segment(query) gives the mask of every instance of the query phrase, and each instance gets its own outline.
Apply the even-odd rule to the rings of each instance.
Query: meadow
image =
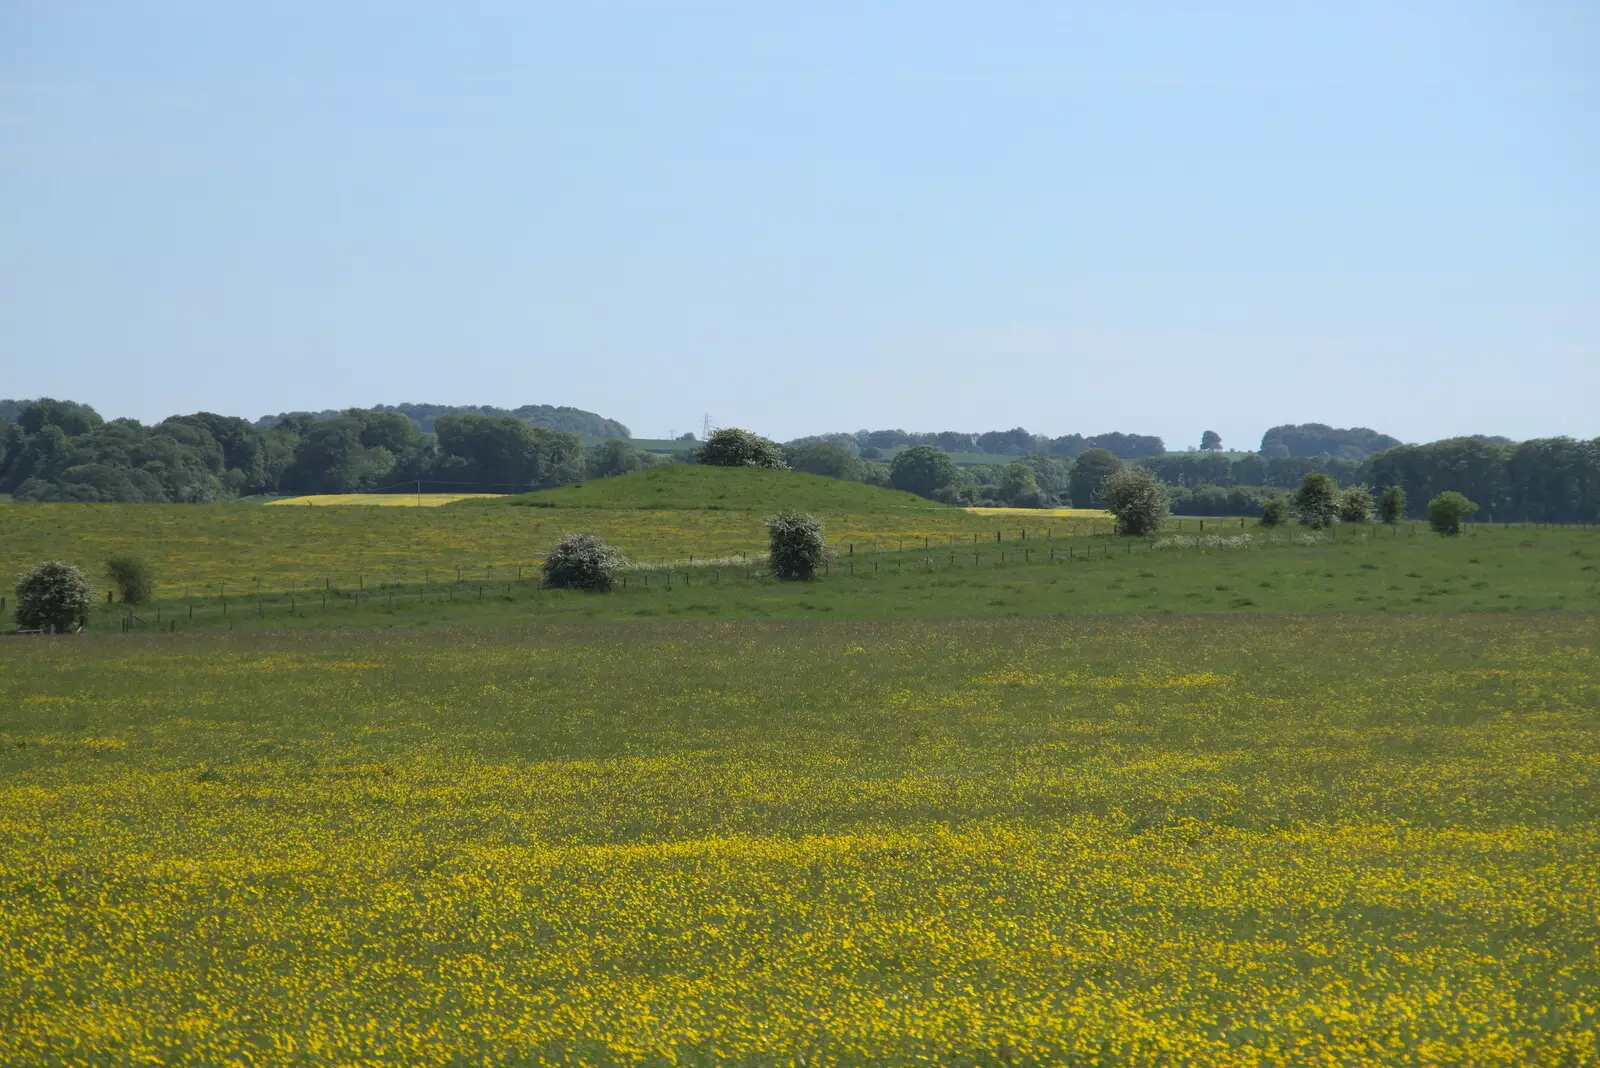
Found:
[[[1600,631],[1591,612],[1388,615],[1368,613],[927,621],[662,622],[80,637],[0,642],[0,1062],[13,1063],[1145,1064],[1594,1064],[1600,1027]]]
[[[654,509],[701,509],[770,512],[790,508],[825,514],[936,514],[954,511],[948,506],[907,492],[800,472],[751,468],[674,464],[651,468],[617,477],[600,479],[504,498],[503,504],[528,507]]]
[[[427,576],[533,566],[565,532],[598,532],[636,559],[656,561],[728,556],[765,551],[764,511],[694,507],[674,508],[515,507],[498,501],[466,501],[439,507],[278,507],[238,503],[212,505],[14,504],[0,505],[0,575],[12,576],[42,560],[61,559],[76,564],[98,580],[108,554],[120,551],[138,552],[155,567],[162,596],[215,591],[218,586],[288,590],[313,585],[356,586],[361,582],[427,582]],[[819,509],[836,541],[865,544],[896,539],[993,537],[998,529],[1010,540],[1026,529],[1065,537],[1076,528],[1087,534],[1095,520],[987,518],[944,506],[917,510],[837,513]]]
[[[1267,530],[1237,521],[1188,520],[1149,540],[1108,537],[1098,516],[975,514],[869,488],[790,475],[681,469],[541,494],[428,508],[36,505],[0,506],[0,568],[65,556],[97,573],[111,551],[143,552],[163,582],[131,626],[122,605],[98,603],[87,635],[0,640],[0,1063],[980,1065],[1586,1064],[1600,1059],[1600,533],[1586,528],[1477,526],[1443,539],[1416,525]],[[633,556],[624,588],[602,595],[539,588],[532,563],[572,529],[601,531]],[[822,513],[832,552],[818,581],[782,584],[761,573],[762,515],[796,503]]]
[[[604,596],[541,588],[535,568],[482,568],[393,583],[369,573],[361,584],[308,584],[295,591],[239,585],[164,597],[139,609],[137,629],[384,627],[539,620],[584,623],[602,620],[839,618],[880,619],[1262,612],[1417,612],[1591,610],[1600,605],[1600,534],[1581,528],[1475,528],[1462,538],[1439,538],[1417,528],[1346,527],[1327,535],[1299,531],[1169,535],[1147,540],[1087,536],[1020,540],[1017,536],[933,539],[886,540],[837,546],[822,578],[808,583],[781,583],[764,574],[761,556],[642,562],[625,572],[622,587]],[[101,602],[91,615],[90,630],[121,631],[125,607]]]

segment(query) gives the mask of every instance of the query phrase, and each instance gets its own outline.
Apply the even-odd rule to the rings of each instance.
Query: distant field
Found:
[[[266,507],[248,504],[212,505],[19,504],[0,507],[0,595],[22,569],[43,560],[61,559],[81,565],[99,582],[106,556],[119,550],[141,553],[157,568],[160,590],[167,596],[226,585],[237,591],[259,579],[266,590],[330,583],[354,587],[363,574],[367,582],[423,582],[424,576],[535,564],[561,535],[574,530],[601,533],[636,559],[669,560],[760,552],[766,549],[765,510],[541,507],[515,507],[495,501],[469,501],[438,508],[372,507]],[[900,539],[1017,538],[1024,529],[1042,535],[1054,522],[1056,537],[1069,533],[1063,520],[983,517],[948,507],[839,514],[820,509],[829,540],[840,545],[899,545]]]
[[[1411,527],[1396,531],[1346,529],[1332,538],[1300,534],[1167,535],[1150,543],[1113,537],[1019,538],[1014,530],[1001,542],[988,535],[939,539],[899,538],[838,544],[822,579],[807,583],[783,583],[764,575],[760,560],[695,555],[693,566],[647,559],[629,569],[625,587],[603,596],[540,588],[533,568],[498,567],[406,575],[398,583],[383,573],[337,578],[328,590],[304,581],[297,591],[234,582],[224,591],[196,588],[188,600],[170,593],[140,612],[149,627],[177,622],[180,629],[229,628],[423,627],[450,624],[520,623],[532,619],[581,625],[610,620],[850,619],[1160,615],[1187,613],[1287,613],[1593,610],[1600,605],[1600,534],[1572,529],[1475,531],[1463,538],[1443,539]],[[125,614],[121,606],[101,604],[91,616],[91,629],[117,631]]]
[[[1096,509],[1057,508],[1039,509],[996,507],[971,507],[964,510],[974,514],[986,516],[1051,517],[1096,521],[1111,522],[1115,518],[1108,512]]]
[[[0,1063],[166,1063],[870,1065],[1585,1065],[1600,1062],[1600,630],[1592,613],[1381,615],[670,624],[4,639],[0,652]]]
[[[495,498],[504,495],[483,493],[452,493],[400,494],[356,493],[301,496],[264,502],[268,506],[324,506],[339,505],[436,507],[462,500]]]
[[[956,509],[906,492],[799,472],[692,465],[668,465],[626,475],[505,498],[506,505],[532,507],[750,511],[769,513],[786,507],[821,514],[951,514]]]
[[[701,441],[684,441],[673,439],[654,439],[632,438],[630,443],[639,450],[650,452],[675,454],[692,451],[702,445]],[[600,444],[609,439],[585,438],[585,445]]]

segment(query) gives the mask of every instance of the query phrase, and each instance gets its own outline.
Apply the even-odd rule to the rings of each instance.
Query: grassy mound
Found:
[[[871,514],[950,511],[948,506],[904,492],[798,472],[674,464],[621,476],[510,497],[504,502],[510,505],[561,508],[769,511],[790,508],[818,513]]]

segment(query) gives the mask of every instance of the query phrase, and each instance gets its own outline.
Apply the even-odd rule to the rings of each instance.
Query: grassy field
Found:
[[[683,441],[675,439],[652,439],[632,438],[631,442],[634,447],[643,451],[670,454],[678,454],[690,452],[699,447],[704,442],[696,441]],[[585,446],[593,446],[605,443],[608,439],[584,436]]]
[[[1332,536],[1252,531],[1242,535],[1168,536],[1147,542],[1105,537],[993,541],[992,534],[956,543],[912,540],[902,553],[898,539],[834,554],[822,579],[802,584],[780,583],[760,573],[760,561],[696,559],[696,566],[641,566],[628,571],[625,588],[603,596],[539,588],[535,570],[496,569],[435,573],[432,581],[385,585],[369,574],[362,584],[307,585],[292,593],[243,585],[163,599],[139,611],[147,630],[157,626],[242,628],[407,626],[535,619],[577,622],[650,618],[721,619],[847,618],[866,619],[1261,612],[1418,612],[1592,610],[1600,606],[1600,532],[1578,529],[1478,529],[1461,538],[1440,538],[1413,528],[1345,528]],[[91,619],[92,629],[120,631],[123,607],[101,604]]]
[[[667,465],[624,475],[508,497],[502,503],[514,506],[607,509],[732,510],[768,513],[787,508],[822,514],[891,514],[938,515],[957,511],[951,507],[906,492],[799,472],[692,465]]]
[[[339,505],[421,507],[437,507],[463,500],[493,499],[502,495],[482,493],[430,493],[426,494],[386,493],[354,493],[350,494],[325,494],[276,499],[264,502],[265,506],[283,506],[314,507]]]
[[[634,557],[646,560],[672,560],[764,551],[767,537],[761,521],[766,510],[511,507],[495,502],[472,501],[439,508],[276,507],[242,504],[212,505],[26,504],[0,506],[0,574],[9,577],[40,561],[60,558],[77,564],[98,580],[110,552],[139,552],[156,567],[163,595],[215,590],[219,583],[240,591],[260,580],[264,589],[283,590],[331,581],[335,586],[355,586],[359,581],[422,582],[429,570],[436,577],[460,569],[481,574],[486,566],[504,570],[536,563],[556,540],[569,531],[599,532]],[[831,538],[841,544],[920,538],[1018,537],[1023,529],[1064,536],[1073,526],[1063,520],[979,517],[951,507],[878,512],[822,513]]]
[[[474,500],[443,508],[25,505],[0,507],[0,567],[65,556],[95,570],[111,550],[143,551],[165,580],[137,633],[122,633],[123,606],[98,605],[89,635],[0,642],[0,1063],[1146,1064],[1591,1064],[1600,1058],[1600,531],[1484,526],[1444,539],[1415,526],[1266,531],[1208,519],[1148,540],[1088,536],[1094,517],[971,513],[830,480],[682,467],[670,483],[621,478],[556,492],[553,507]],[[601,595],[539,589],[530,564],[565,530],[601,531],[635,557],[624,589]],[[761,575],[762,516],[788,503],[824,513],[833,553],[819,581],[782,584]]]
[[[0,642],[0,1060],[6,1063],[1239,1064],[1437,1063],[1543,1065],[1595,1063],[1600,1015],[1600,630],[1588,612],[855,622],[679,623],[78,638]]]

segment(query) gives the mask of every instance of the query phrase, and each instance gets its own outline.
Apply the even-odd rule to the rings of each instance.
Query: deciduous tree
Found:
[[[1352,523],[1367,523],[1372,519],[1373,503],[1370,489],[1366,486],[1358,485],[1345,488],[1338,494],[1338,517],[1341,522]]]
[[[86,619],[90,607],[91,591],[87,577],[74,565],[60,561],[49,561],[31,568],[20,577],[15,585],[16,605],[13,617],[20,628],[64,631]]]
[[[1170,506],[1165,486],[1149,469],[1135,467],[1117,470],[1107,478],[1101,490],[1101,505],[1116,516],[1117,533],[1134,536],[1144,536],[1158,531],[1170,514]]]
[[[905,450],[896,455],[890,465],[890,482],[896,488],[930,498],[936,497],[957,481],[957,469],[948,455],[931,445],[918,445]]]
[[[776,469],[787,468],[780,447],[771,440],[739,428],[722,428],[712,432],[697,452],[699,462],[712,466],[749,467]]]
[[[1094,448],[1079,454],[1073,466],[1069,479],[1069,493],[1073,507],[1081,508],[1093,507],[1098,503],[1101,487],[1113,472],[1122,469],[1122,463],[1109,450]]]
[[[1456,535],[1461,533],[1464,521],[1477,511],[1479,506],[1459,492],[1453,491],[1446,491],[1437,495],[1429,501],[1427,511],[1430,525],[1436,532],[1447,535]]]
[[[1305,476],[1292,501],[1293,509],[1301,524],[1317,529],[1322,529],[1333,526],[1338,520],[1339,504],[1337,483],[1329,476],[1321,473],[1313,473]]]
[[[1400,521],[1404,516],[1406,504],[1406,494],[1404,489],[1397,485],[1389,485],[1382,492],[1379,507],[1380,519],[1387,524],[1394,524]]]
[[[764,520],[769,536],[769,565],[775,577],[788,580],[811,579],[823,564],[826,550],[821,523],[809,513],[785,511]]]
[[[585,533],[571,533],[563,537],[549,552],[541,566],[545,584],[552,587],[604,591],[612,589],[626,562],[623,554],[597,535]]]

